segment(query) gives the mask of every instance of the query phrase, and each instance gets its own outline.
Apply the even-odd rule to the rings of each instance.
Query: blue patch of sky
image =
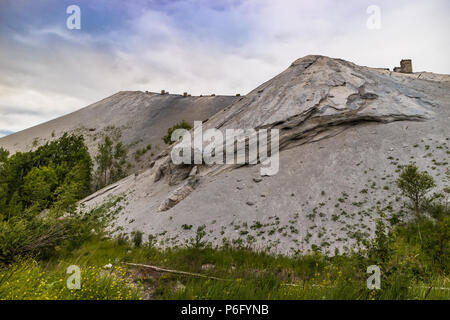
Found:
[[[0,138],[1,136],[5,136],[15,133],[12,131],[8,130],[4,130],[0,129]]]
[[[16,1],[8,1],[0,3],[0,32],[6,33],[13,31],[19,33],[25,33],[32,29],[38,29],[53,26],[66,27],[66,22],[69,15],[66,11],[67,7],[74,4],[80,6],[81,12],[82,32],[88,32],[91,36],[101,35],[122,28],[128,17],[127,11],[120,8],[111,1],[69,0],[56,0],[28,1],[18,0]]]
[[[243,44],[250,36],[250,29],[245,20],[238,17],[230,9],[242,1],[210,1],[198,0],[176,1],[143,1],[93,0],[50,0],[36,1],[13,0],[0,3],[0,35],[7,37],[9,33],[27,34],[30,30],[58,26],[64,29],[68,15],[65,10],[69,5],[76,4],[81,8],[81,30],[73,32],[87,33],[96,40],[98,45],[107,44],[114,44],[119,39],[113,39],[115,30],[119,35],[130,34],[130,22],[137,18],[147,10],[156,11],[171,18],[173,26],[188,36],[233,45]]]

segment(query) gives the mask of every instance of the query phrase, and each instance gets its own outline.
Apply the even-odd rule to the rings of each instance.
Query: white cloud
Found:
[[[369,31],[366,27],[366,8],[373,3],[357,1],[343,3],[334,1],[283,1],[249,0],[241,2],[229,2],[225,11],[218,11],[205,6],[189,6],[184,2],[180,13],[141,9],[124,25],[128,28],[95,36],[83,31],[70,31],[61,26],[50,26],[1,39],[0,64],[0,129],[17,131],[75,110],[121,90],[166,90],[179,93],[186,91],[196,95],[209,93],[224,94],[246,93],[283,70],[295,59],[310,54],[321,54],[344,59],[363,65],[392,68],[403,58],[412,58],[414,70],[450,73],[450,45],[447,39],[450,21],[447,17],[449,5],[446,1],[379,1],[382,29]],[[30,110],[29,114],[13,111]],[[192,20],[180,21],[183,16]],[[168,7],[174,9],[178,1]]]

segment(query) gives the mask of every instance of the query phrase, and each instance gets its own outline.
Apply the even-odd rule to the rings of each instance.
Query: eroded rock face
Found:
[[[328,127],[360,121],[372,121],[387,122],[399,120],[423,120],[433,116],[431,99],[421,92],[410,87],[385,73],[358,66],[346,61],[320,56],[307,56],[296,61],[284,72],[254,90],[242,99],[231,106],[219,112],[208,121],[207,126],[223,129],[228,128],[280,128],[284,134],[279,138],[284,141],[301,138],[309,138]]]
[[[166,211],[168,210],[184,199],[194,190],[196,186],[198,181],[198,176],[197,178],[198,171],[195,165],[190,171],[187,178],[183,183],[183,184],[170,193],[168,197],[162,202],[159,208],[159,211]],[[176,174],[172,176],[177,176]]]
[[[217,113],[204,124],[204,131],[210,128],[220,129],[224,135],[226,129],[280,129],[280,150],[294,147],[306,143],[317,141],[335,135],[352,126],[367,122],[380,122],[385,123],[404,120],[423,121],[434,116],[432,99],[423,92],[410,87],[404,82],[390,76],[388,72],[358,66],[347,61],[320,56],[307,56],[294,62],[287,70],[254,90],[230,106]],[[188,169],[170,170],[170,156],[167,155],[162,174],[156,173],[157,181],[164,174],[170,183],[176,184],[186,178]],[[220,172],[226,165],[217,165],[209,168],[210,171]]]

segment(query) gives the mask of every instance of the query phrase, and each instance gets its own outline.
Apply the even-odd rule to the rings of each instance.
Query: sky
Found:
[[[38,124],[77,110],[122,90],[137,90],[159,92],[163,89],[171,93],[212,94],[244,94],[283,71],[296,59],[311,54],[316,54],[345,59],[360,65],[394,68],[402,58],[412,58],[414,71],[427,71],[450,74],[450,18],[450,0],[398,0],[394,1],[376,0],[317,0],[313,1],[287,0],[146,0],[0,0],[0,137]],[[69,29],[66,22],[73,14],[66,9],[72,4],[80,7],[80,29]]]

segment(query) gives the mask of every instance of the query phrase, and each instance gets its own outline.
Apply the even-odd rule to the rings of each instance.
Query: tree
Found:
[[[411,200],[412,208],[414,210],[417,220],[418,233],[422,248],[423,247],[423,243],[420,226],[420,211],[423,203],[427,200],[426,195],[435,185],[433,178],[425,171],[419,173],[417,166],[413,164],[410,164],[404,168],[400,174],[397,184],[401,190],[403,194]]]
[[[95,159],[97,166],[97,189],[102,188],[107,185],[113,183],[126,176],[126,172],[125,167],[127,155],[127,147],[124,146],[122,142],[117,142],[115,145],[113,140],[108,136],[106,136],[103,141],[98,147],[98,153]]]
[[[38,168],[34,167],[24,178],[23,191],[23,199],[27,206],[35,205],[36,210],[41,210],[47,207],[52,200],[53,192],[58,184],[58,179],[54,169],[48,167],[44,167]]]
[[[30,152],[18,152],[10,156],[4,149],[0,149],[0,216],[4,219],[25,213],[28,216],[40,213],[42,209],[46,209],[51,207],[60,193],[54,192],[61,186],[70,183],[76,184],[69,189],[77,191],[71,198],[72,204],[91,192],[91,175],[92,163],[89,153],[82,136],[72,135],[65,133],[61,138],[47,143]],[[70,199],[66,193],[66,199]]]
[[[114,150],[113,161],[111,171],[111,183],[119,180],[125,177],[126,173],[124,167],[126,163],[127,151],[127,147],[123,146],[122,142],[119,142],[115,145]]]
[[[5,149],[2,147],[0,147],[0,164],[6,162],[9,156],[9,151]]]
[[[98,153],[95,158],[97,165],[97,188],[99,189],[103,187],[107,184],[108,180],[108,174],[113,162],[113,141],[106,135],[103,142],[98,145]]]
[[[7,199],[8,195],[8,185],[6,179],[6,174],[5,167],[8,160],[9,155],[9,151],[5,149],[2,147],[0,147],[0,216],[2,213],[2,208],[6,208]]]
[[[413,164],[410,164],[404,168],[400,174],[399,178],[397,181],[397,185],[405,196],[411,200],[412,208],[418,217],[420,214],[420,209],[422,204],[426,199],[426,195],[435,185],[433,178],[425,171],[419,173],[417,166]]]
[[[74,239],[79,239],[78,228],[71,225],[79,225],[79,215],[73,215],[74,219],[70,220],[71,216],[65,214],[75,212],[76,202],[91,192],[91,177],[92,161],[82,136],[64,134],[61,138],[45,144],[30,152],[18,152],[10,156],[8,152],[0,147],[0,263],[9,263],[15,256],[29,254],[41,254],[62,243],[70,235]],[[49,209],[48,214],[40,215],[44,209]],[[51,212],[61,213],[56,218]],[[86,230],[92,230],[91,225],[86,225]]]

